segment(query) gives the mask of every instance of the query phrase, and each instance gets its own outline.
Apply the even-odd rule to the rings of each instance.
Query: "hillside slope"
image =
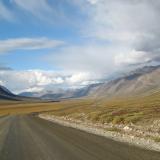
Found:
[[[0,85],[0,100],[8,100],[23,101],[43,101],[39,98],[35,98],[23,96],[21,96],[14,94],[11,92],[5,87]]]
[[[6,88],[5,87],[0,85],[0,100],[18,100],[18,96],[17,96],[12,93]]]
[[[160,90],[160,66],[155,66],[157,67],[145,67],[141,69],[135,71],[130,74],[103,84],[98,87],[93,93],[89,95],[91,97],[95,97],[93,98],[100,97],[108,98],[115,97],[125,97],[145,95],[155,92]]]
[[[45,90],[41,92],[25,92],[20,94],[20,96],[31,97],[37,97],[43,99],[52,99],[54,100],[76,98],[84,97],[89,98],[103,98],[107,99],[117,97],[127,97],[147,95],[160,90],[160,66],[145,66],[147,67],[140,68],[133,71],[116,79],[109,81],[101,83],[96,84],[92,84],[82,88],[76,89],[68,89],[66,90],[62,89],[58,89],[47,91]]]

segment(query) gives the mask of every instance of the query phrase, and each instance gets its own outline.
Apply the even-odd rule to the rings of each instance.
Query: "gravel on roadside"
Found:
[[[131,128],[128,126],[123,127],[123,132],[118,132],[120,131],[113,128],[113,130],[112,131],[109,125],[108,128],[108,129],[96,124],[91,123],[87,122],[83,122],[76,120],[71,119],[64,117],[60,117],[52,115],[43,114],[39,114],[38,116],[43,119],[48,120],[61,125],[74,128],[85,131],[89,133],[90,133],[102,136],[113,139],[114,140],[122,142],[129,143],[130,145],[134,145],[147,149],[158,151],[160,152],[160,142],[155,142],[154,140],[150,139],[147,137],[140,137],[134,135],[136,134],[131,134],[132,132],[132,128]],[[130,134],[128,134],[129,132]]]

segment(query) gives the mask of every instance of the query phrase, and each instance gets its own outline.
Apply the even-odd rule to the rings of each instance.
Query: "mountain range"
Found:
[[[92,97],[102,97],[106,98],[117,97],[125,97],[140,96],[149,94],[160,90],[160,66],[146,66],[148,67],[144,67],[131,72],[128,74],[122,77],[120,77],[114,80],[112,80],[109,82],[104,83],[97,88],[92,94],[89,95]]]
[[[20,94],[17,96],[12,93],[4,87],[0,85],[0,99],[16,99],[20,97],[28,97],[44,99],[51,100],[56,100],[72,98],[88,97],[91,98],[104,98],[106,99],[114,97],[127,97],[148,95],[149,94],[160,91],[160,66],[145,66],[145,67],[137,69],[118,78],[105,82],[96,84],[92,84],[82,88],[76,89],[68,89],[66,90],[62,89],[58,89],[55,91],[30,92],[24,92]]]
[[[55,91],[45,91],[45,90],[41,92],[24,92],[19,94],[19,96],[32,97],[37,97],[43,99],[52,99],[57,100],[61,99],[78,98],[87,96],[93,92],[97,87],[101,85],[101,83],[97,83],[99,84],[92,84],[82,88],[74,89],[68,89],[66,90],[62,89],[58,89]]]

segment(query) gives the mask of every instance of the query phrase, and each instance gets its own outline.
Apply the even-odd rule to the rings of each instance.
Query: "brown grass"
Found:
[[[20,114],[40,112],[47,112],[47,114],[52,114],[58,116],[65,116],[70,117],[75,119],[86,120],[91,121],[95,123],[110,123],[117,124],[140,123],[151,123],[155,120],[160,119],[160,92],[156,92],[144,97],[125,98],[121,99],[119,98],[107,100],[98,98],[96,99],[84,99],[70,100],[59,102],[46,103],[30,102],[23,102],[1,101],[0,104],[0,115],[11,114]]]
[[[71,101],[67,103],[65,109],[63,107],[49,114],[53,114],[57,116],[66,116],[77,119],[81,119],[85,120],[85,119],[93,122],[106,123],[120,124],[137,123],[151,123],[155,120],[160,119],[160,94],[158,91],[157,93],[153,93],[147,96],[142,97],[138,97],[123,99],[119,99],[119,98],[107,100],[103,99],[88,99]]]

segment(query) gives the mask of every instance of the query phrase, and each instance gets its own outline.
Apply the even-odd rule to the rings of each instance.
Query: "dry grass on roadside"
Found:
[[[119,98],[107,100],[103,99],[86,99],[68,100],[60,102],[50,102],[44,103],[40,102],[32,103],[34,102],[6,101],[1,101],[0,104],[0,115],[9,114],[20,114],[24,113],[43,112],[47,112],[47,114],[52,114],[57,116],[61,116],[70,117],[75,119],[91,121],[91,122],[120,124],[139,123],[151,123],[153,120],[160,119],[160,93],[158,92],[144,97],[139,97],[123,99],[119,99]]]
[[[65,107],[66,108],[60,107],[59,109],[49,113],[49,114],[53,114],[57,116],[65,116],[70,117],[75,119],[86,120],[96,123],[96,122],[101,123],[125,124],[134,123],[134,124],[139,123],[153,123],[151,122],[157,119],[160,119],[160,94],[159,92],[143,97],[139,97],[124,99],[119,99],[103,100],[98,99],[97,101],[92,99],[88,99],[66,102]],[[58,104],[61,106],[63,103]]]

